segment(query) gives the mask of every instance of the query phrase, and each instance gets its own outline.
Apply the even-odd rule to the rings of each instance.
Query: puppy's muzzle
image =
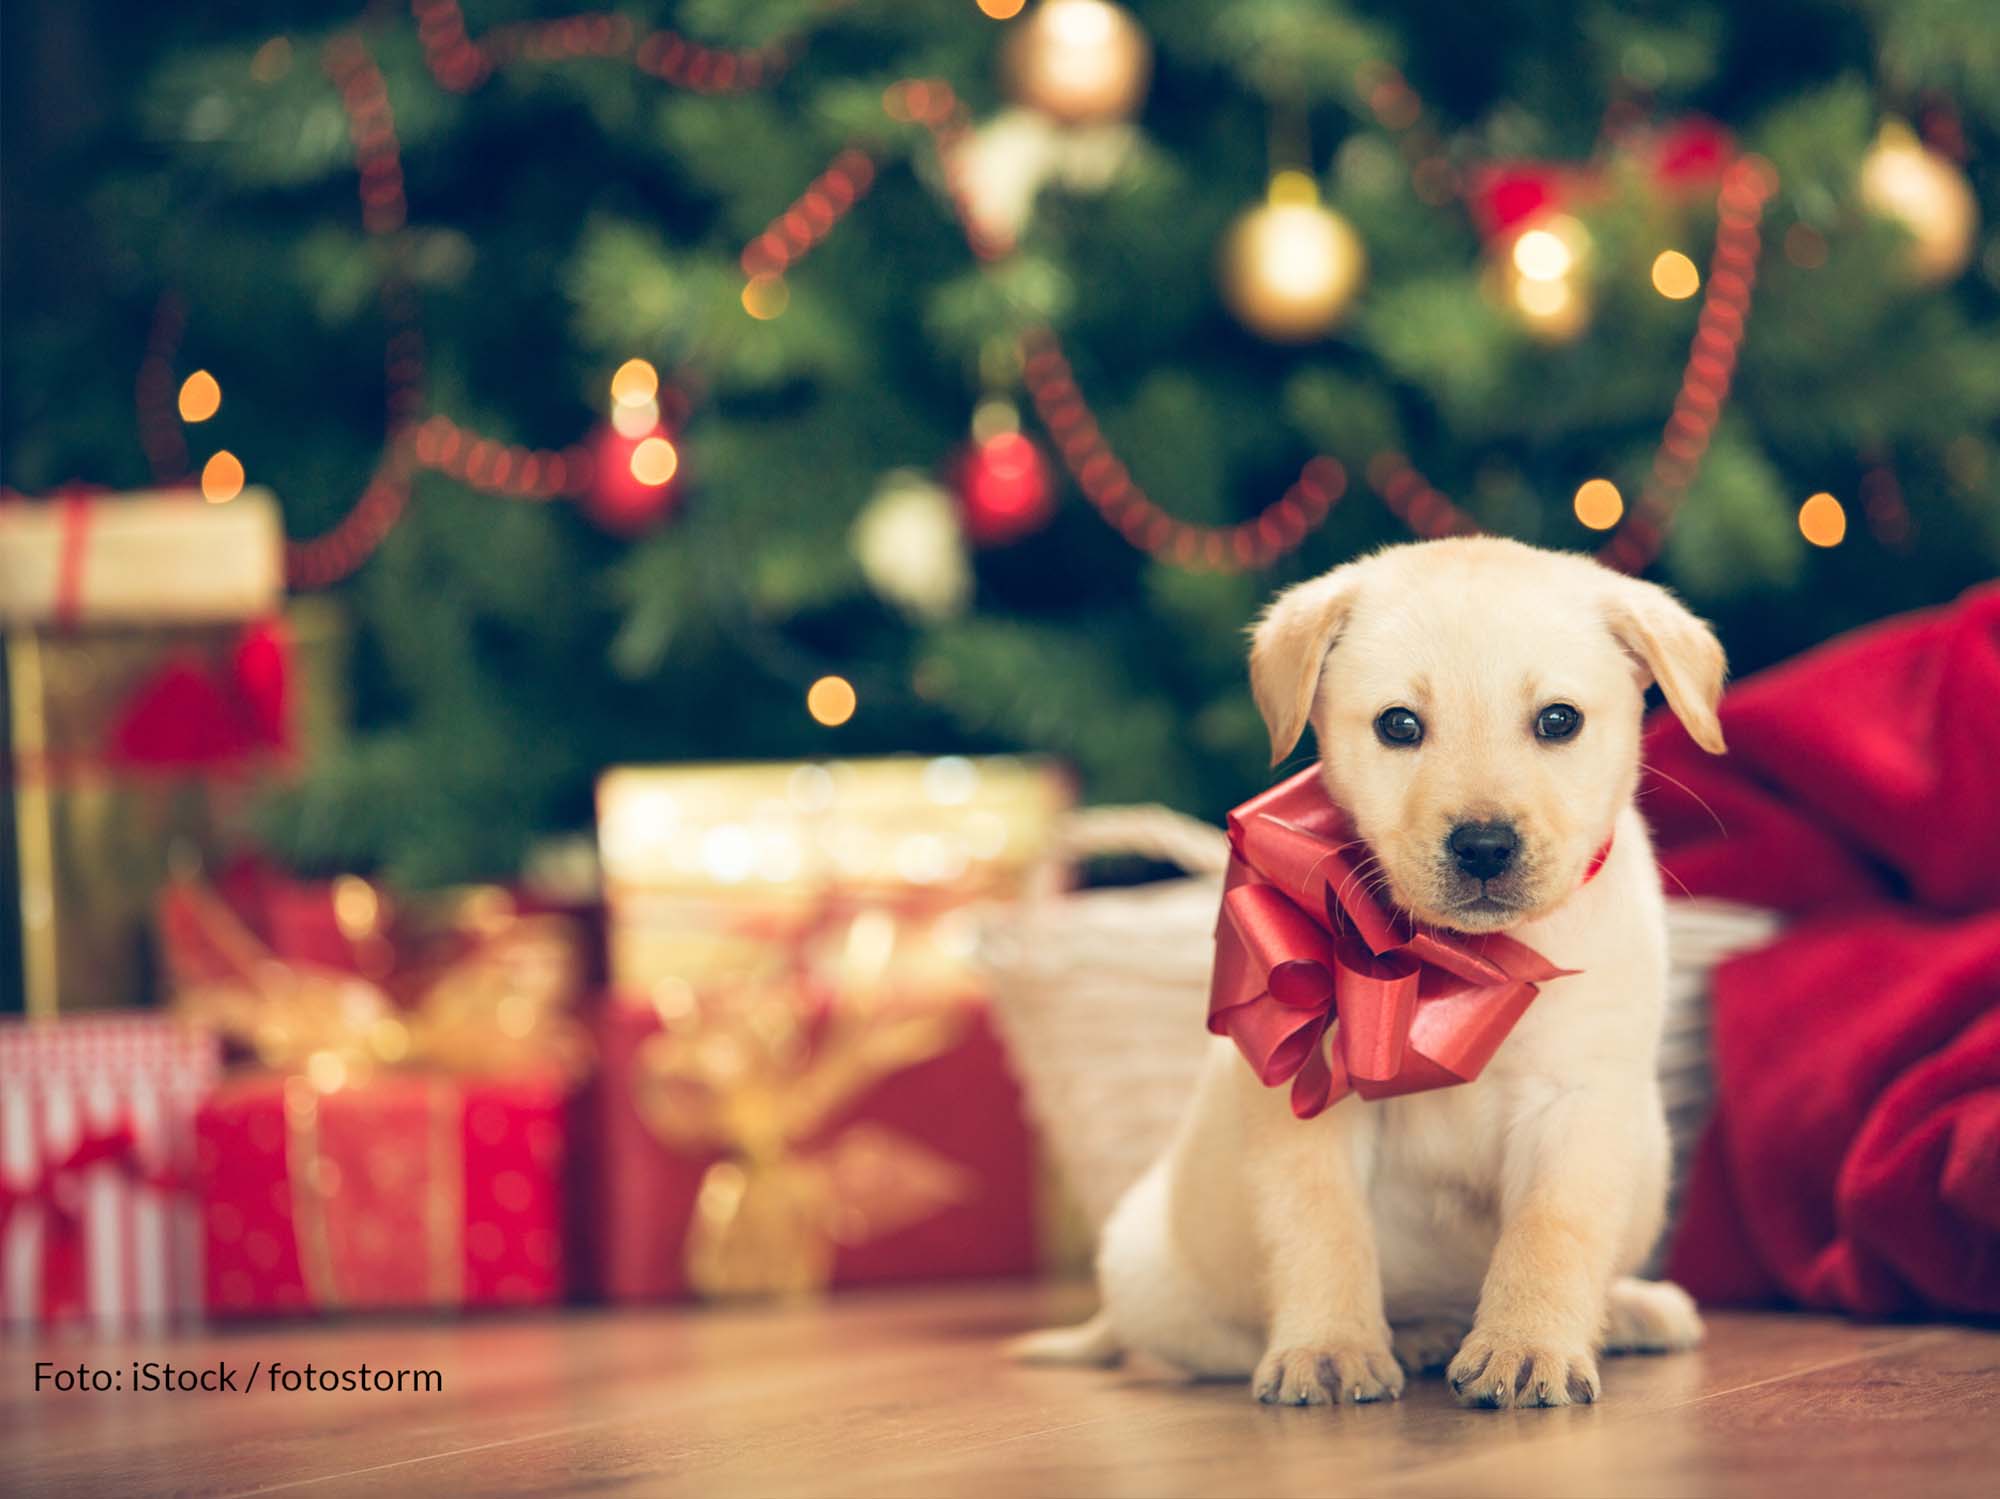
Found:
[[[1498,821],[1462,823],[1453,828],[1447,839],[1447,846],[1458,867],[1465,875],[1483,882],[1498,877],[1512,866],[1519,848],[1519,837],[1512,824]]]

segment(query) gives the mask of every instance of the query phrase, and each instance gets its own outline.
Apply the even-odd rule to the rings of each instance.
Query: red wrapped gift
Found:
[[[253,1057],[261,1069],[226,1083],[197,1113],[197,1183],[208,1255],[207,1304],[217,1314],[549,1303],[564,1294],[566,1112],[587,1047],[567,1008],[581,985],[576,932],[561,918],[520,914],[503,891],[483,890],[442,903],[395,903],[367,882],[349,878],[321,886],[255,879],[233,889],[234,905],[202,885],[175,883],[161,901],[161,933],[179,1009],[210,1024]]]
[[[206,1263],[205,1303],[218,1316],[282,1312],[553,1303],[565,1290],[562,1236],[567,1084],[556,1076],[478,1080],[398,1070],[325,1093],[304,1076],[262,1076],[227,1084],[197,1113],[197,1175]]]
[[[614,1299],[801,1292],[842,1285],[1025,1273],[1041,1267],[1052,1226],[1035,1142],[969,959],[978,905],[1008,899],[1057,872],[1047,858],[1054,823],[1071,797],[1066,776],[1038,761],[949,757],[796,764],[681,765],[614,769],[599,784],[599,817],[613,998],[601,1017],[594,1228],[599,1289]]]
[[[102,1330],[155,1329],[200,1310],[201,1252],[198,1215],[190,1188],[195,1107],[214,1082],[221,1058],[215,1037],[159,1017],[118,1016],[59,1022],[0,1024],[0,1307],[8,1324],[50,1327],[81,1320]]]
[[[615,1300],[804,1292],[832,1286],[1028,1273],[1041,1261],[1043,1189],[1017,1086],[982,1006],[971,1002],[896,1003],[867,1011],[835,1006],[809,1014],[776,994],[717,1013],[610,1004],[600,1018],[599,1143],[604,1211],[598,1224],[600,1290]]]

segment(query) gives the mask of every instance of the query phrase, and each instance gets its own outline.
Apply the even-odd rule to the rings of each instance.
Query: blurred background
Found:
[[[1066,807],[1147,804],[1211,823],[1270,779],[1243,668],[1244,628],[1275,590],[1387,542],[1480,530],[1581,550],[1670,585],[1717,626],[1740,678],[1885,616],[1953,601],[2000,561],[2000,9],[1972,0],[1149,0],[641,0],[578,15],[520,0],[180,5],[14,0],[2,18],[0,605],[7,627],[0,1007],[48,1018],[175,1002],[209,1040],[79,1041],[90,1099],[161,1098],[130,1116],[57,1101],[38,1144],[0,1148],[14,1190],[44,1194],[106,1160],[207,1171],[185,1232],[206,1244],[210,1309],[552,1299],[577,1286],[635,1296],[1020,1269],[1037,1261],[1035,1155],[1006,1057],[976,1000],[967,1029],[881,1023],[880,999],[979,997],[966,910],[1019,894],[1079,844],[1189,870],[1171,911],[1085,919],[1039,987],[1203,985],[1216,835],[1160,812],[1079,832]],[[438,1067],[465,1086],[465,1199],[467,1280],[407,1285],[382,1235],[420,1197],[349,1152],[366,1136],[418,1130]],[[1980,910],[1869,846],[1842,894]],[[366,1197],[326,1251],[259,1213],[289,1190],[301,1225],[343,1182]],[[1825,726],[1777,755],[1728,811],[1740,835],[1786,767],[1835,763]],[[1697,891],[1780,905],[1745,835]],[[1914,734],[1950,720],[1860,691],[1815,700]],[[24,1027],[0,1083],[70,1076]],[[338,1168],[290,1178],[281,1144],[306,1122]],[[785,1082],[832,1053],[846,1070],[797,1116]],[[240,1094],[210,1093],[220,1046],[266,1070]],[[1846,837],[1860,776],[1850,768],[1817,814]],[[1944,681],[1914,658],[1868,668],[1876,685]],[[61,1235],[39,1283],[81,1305]],[[756,1175],[809,1143],[820,1176]],[[1838,840],[1786,856],[1826,874]],[[1938,806],[1993,802],[1962,776]],[[331,1113],[287,1110],[299,1077]],[[471,1252],[504,1219],[506,1262]]]
[[[1273,589],[1412,531],[1379,490],[1397,453],[1482,527],[1557,547],[1604,543],[1647,491],[1707,298],[1721,295],[1734,381],[1694,415],[1706,449],[1641,564],[1718,622],[1740,675],[1870,618],[1947,598],[1995,568],[2000,246],[1992,231],[2000,16],[1955,0],[1764,4],[1168,3],[1034,15],[1007,1],[639,5],[564,28],[531,3],[132,7],[24,2],[6,15],[4,483],[32,496],[78,481],[126,491],[191,480],[270,487],[293,539],[292,588],[333,594],[351,621],[352,739],[328,753],[268,833],[298,867],[376,870],[423,884],[509,874],[547,834],[588,829],[597,771],[619,761],[956,749],[1040,749],[1072,763],[1091,799],[1157,799],[1212,818],[1259,781],[1264,750],[1241,674],[1241,628]],[[1051,329],[1118,469],[1080,487],[1023,371],[1022,338]],[[1776,174],[1756,224],[1755,287],[1713,282],[1723,172],[1749,152]],[[1258,518],[1320,453],[1340,465],[1307,517],[1207,551],[1205,531]],[[1231,227],[1278,199],[1289,211],[1237,241]],[[1118,508],[1129,482],[1173,522]]]

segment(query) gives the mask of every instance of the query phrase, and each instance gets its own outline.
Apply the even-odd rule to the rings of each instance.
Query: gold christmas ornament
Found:
[[[1301,171],[1282,171],[1273,178],[1267,201],[1240,216],[1225,235],[1218,261],[1222,295],[1236,317],[1258,335],[1280,342],[1307,342],[1329,333],[1348,313],[1365,278],[1367,259],[1360,240],[1346,220],[1321,203],[1311,177]]]
[[[1045,0],[1029,16],[1014,25],[1002,50],[1003,77],[1009,94],[1020,102],[1070,124],[1099,123],[1129,119],[1143,100],[1150,78],[1151,44],[1131,12],[1104,0]]]
[[[1593,242],[1583,224],[1568,215],[1550,214],[1532,220],[1496,246],[1487,274],[1488,293],[1533,337],[1547,343],[1564,343],[1580,335],[1588,325],[1592,303],[1589,270]]]
[[[1924,145],[1906,125],[1887,122],[1862,161],[1859,179],[1860,198],[1871,211],[1902,226],[1913,238],[1906,257],[1912,275],[1923,284],[1936,284],[1953,280],[1969,263],[1978,226],[1977,202],[1965,175],[1955,163]]]

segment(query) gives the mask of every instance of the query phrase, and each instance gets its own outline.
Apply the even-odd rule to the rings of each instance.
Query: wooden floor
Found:
[[[1074,1290],[993,1287],[843,1298],[823,1307],[715,1312],[589,1312],[464,1323],[291,1324],[154,1344],[0,1343],[0,1494],[248,1495],[299,1490],[310,1494],[901,1495],[1608,1495],[1902,1496],[2000,1493],[2000,1334],[1941,1327],[1859,1327],[1824,1319],[1718,1315],[1699,1354],[1610,1361],[1601,1405],[1557,1411],[1462,1412],[1436,1379],[1415,1383],[1400,1404],[1335,1410],[1261,1408],[1240,1385],[1186,1385],[1155,1371],[1088,1372],[1013,1368],[994,1355],[998,1339],[1082,1306]],[[272,1364],[438,1370],[443,1392],[275,1394],[264,1386]],[[257,1388],[204,1395],[131,1391],[132,1359],[261,1371]],[[109,1394],[33,1393],[36,1359],[116,1369],[129,1388]]]

